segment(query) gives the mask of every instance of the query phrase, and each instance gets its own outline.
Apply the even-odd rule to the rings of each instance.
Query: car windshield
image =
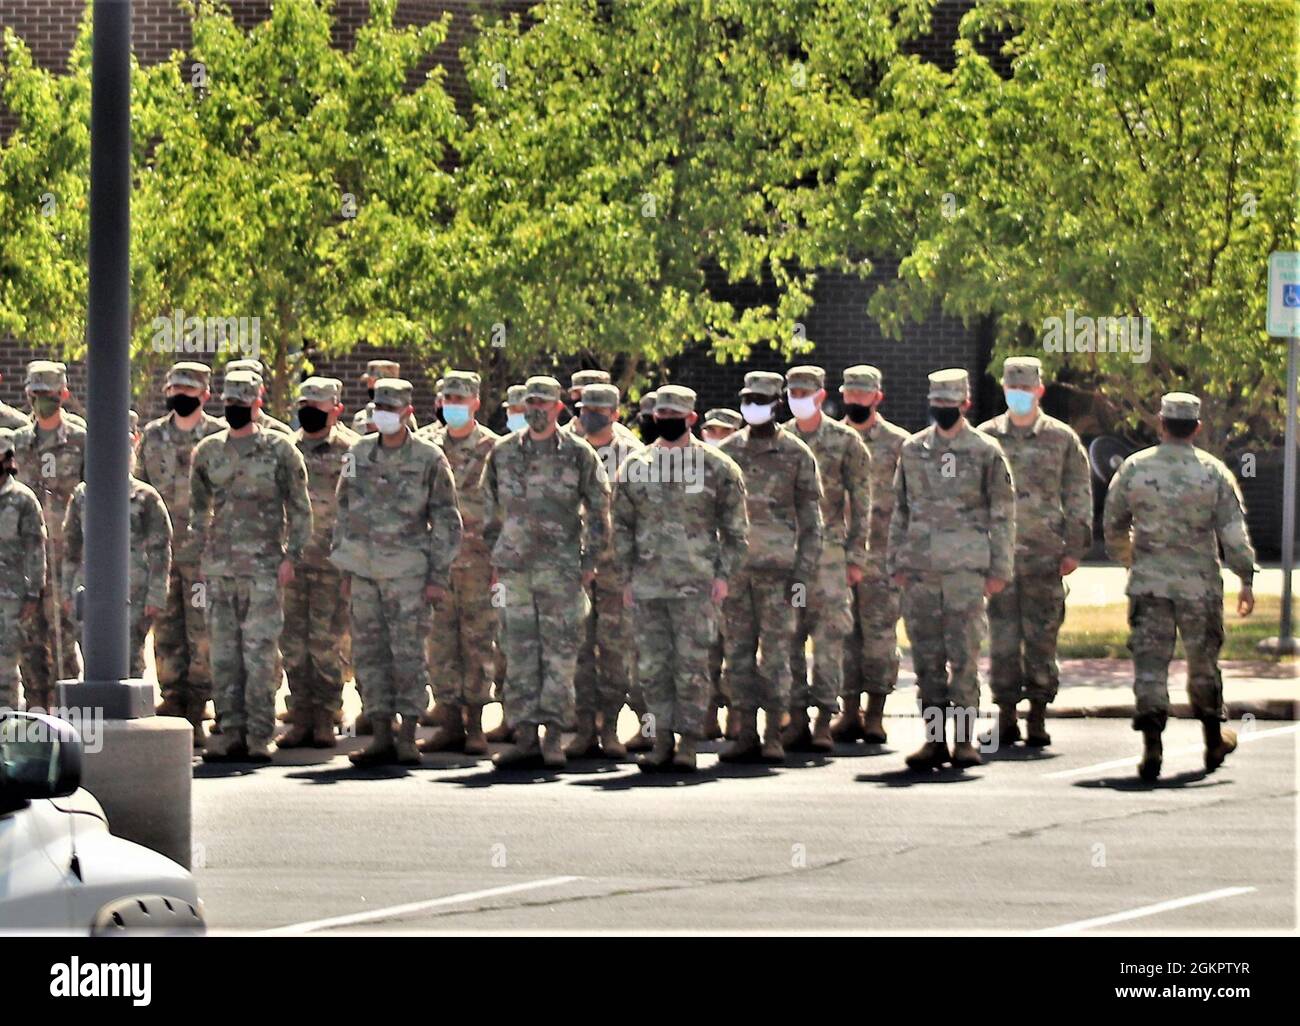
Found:
[[[0,720],[0,790],[26,788],[36,785],[52,786],[58,765],[59,739],[40,718],[7,717]]]

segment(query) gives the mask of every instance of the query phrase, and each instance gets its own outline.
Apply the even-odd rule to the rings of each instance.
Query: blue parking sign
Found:
[[[1269,335],[1279,338],[1300,338],[1300,252],[1274,252],[1269,255],[1266,329]]]
[[[1282,301],[1283,306],[1289,308],[1300,307],[1300,283],[1294,284],[1286,284],[1283,286]]]

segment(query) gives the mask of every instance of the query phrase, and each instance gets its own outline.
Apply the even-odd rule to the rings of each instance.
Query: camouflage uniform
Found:
[[[571,432],[557,429],[553,435],[536,442],[525,429],[498,440],[485,464],[482,488],[488,520],[484,532],[497,574],[507,671],[505,690],[506,719],[516,728],[555,727],[572,722],[574,714],[574,678],[577,656],[589,602],[581,581],[583,574],[595,570],[598,556],[608,544],[610,487],[603,463],[589,444]],[[526,384],[527,396],[558,402],[561,388],[553,378],[533,377]]]
[[[20,639],[23,632],[22,610],[25,605],[38,603],[44,591],[46,571],[46,534],[45,521],[39,501],[30,489],[7,473],[0,482],[0,707],[16,708],[18,700],[17,677]],[[0,428],[0,459],[14,450],[13,431],[7,428]]]
[[[258,379],[260,397],[266,402],[265,377],[265,370],[260,360],[254,359],[239,359],[228,362],[224,369],[227,374],[236,371],[247,371],[253,373]],[[292,438],[296,432],[287,424],[271,415],[267,409],[263,408],[254,413],[254,420],[260,427]]]
[[[712,689],[711,704],[721,707],[728,705],[728,699],[724,691],[724,684],[722,671],[725,645],[722,617],[717,618],[717,630],[715,639],[710,649],[710,677]],[[701,429],[726,429],[731,435],[744,426],[743,418],[737,411],[727,408],[716,408],[707,410],[701,422]],[[710,443],[702,438],[705,444],[719,445],[721,440]]]
[[[368,382],[372,391],[376,381],[381,378],[400,379],[400,365],[396,362],[388,360],[372,360],[367,363],[366,372],[361,375],[361,381]],[[370,401],[353,415],[351,428],[359,437],[375,432],[369,421],[373,414],[374,404]],[[406,419],[406,428],[413,433],[420,429],[413,414]]]
[[[756,437],[749,426],[722,441],[718,448],[737,463],[743,472],[750,525],[748,552],[738,573],[732,578],[723,608],[726,645],[725,686],[733,707],[750,716],[762,707],[770,722],[782,719],[791,701],[791,647],[795,626],[795,603],[813,585],[822,548],[821,484],[813,451],[792,435],[777,427],[772,437]],[[785,382],[779,373],[751,372],[745,376],[745,389],[764,396],[780,396]]]
[[[129,482],[129,600],[128,623],[130,650],[130,677],[141,678],[144,672],[144,645],[154,618],[146,614],[147,606],[162,610],[166,604],[173,530],[163,499],[154,488],[132,476]],[[63,593],[65,600],[73,597],[84,582],[84,526],[86,486],[83,482],[76,489],[69,504],[63,527],[65,543]]]
[[[731,580],[745,556],[748,539],[745,486],[742,471],[730,457],[688,435],[684,447],[670,446],[662,439],[632,454],[620,466],[614,501],[614,544],[617,563],[628,568],[635,606],[633,617],[640,682],[656,731],[665,730],[688,738],[703,739],[711,688],[708,662],[719,613],[710,597],[714,579]],[[693,413],[695,393],[679,386],[663,386],[656,393],[657,411],[681,415]]]
[[[492,603],[490,550],[483,537],[486,514],[481,486],[482,472],[488,456],[500,436],[474,420],[467,436],[455,438],[443,424],[426,427],[420,434],[442,451],[453,474],[463,527],[461,546],[450,571],[450,584],[444,596],[435,602],[427,647],[434,699],[441,707],[478,709],[489,702],[496,669],[497,615]],[[481,386],[478,374],[453,370],[444,377],[444,400],[477,398]]]
[[[0,401],[0,428],[17,429],[26,425],[30,419],[22,410]]]
[[[1015,496],[1009,469],[997,441],[964,423],[953,438],[944,438],[933,425],[909,437],[902,447],[895,479],[896,507],[889,528],[887,571],[907,576],[902,603],[921,703],[925,709],[954,707],[979,709],[978,655],[986,624],[984,596],[986,577],[1010,580],[1014,567]],[[930,399],[961,400],[970,395],[966,371],[948,370],[930,375]]]
[[[199,717],[212,689],[203,587],[199,571],[201,552],[196,539],[188,530],[190,506],[190,473],[193,450],[199,441],[224,429],[224,421],[202,413],[193,431],[178,429],[174,412],[146,423],[137,449],[135,477],[156,489],[164,500],[173,529],[172,554],[165,604],[152,626],[155,669],[163,698],[183,708],[194,707]],[[201,363],[179,362],[170,369],[165,383],[207,390],[210,370]]]
[[[398,715],[413,739],[414,724],[425,706],[429,681],[425,647],[430,628],[430,607],[424,595],[427,586],[448,587],[450,569],[461,545],[462,525],[451,468],[440,447],[408,433],[398,447],[384,447],[381,434],[369,434],[352,446],[350,471],[339,478],[332,564],[351,576],[350,597],[354,664],[365,707],[380,739],[380,729]],[[412,387],[406,380],[385,378],[375,383],[376,406],[397,411],[410,405]]]
[[[890,523],[895,507],[894,480],[900,453],[909,433],[885,419],[876,409],[874,423],[868,428],[855,427],[871,455],[871,509],[867,558],[862,581],[853,589],[853,637],[846,646],[843,695],[847,701],[864,692],[873,695],[888,696],[896,685],[900,662],[897,635],[901,593],[885,568]],[[881,392],[882,378],[878,369],[865,365],[845,369],[842,389]]]
[[[1092,542],[1092,499],[1090,466],[1079,437],[1068,425],[1040,411],[1030,427],[1017,427],[1007,412],[980,425],[980,429],[997,439],[1011,468],[1016,491],[1016,534],[1015,575],[1003,591],[989,598],[992,697],[999,706],[1014,705],[1021,699],[1046,703],[1054,700],[1060,682],[1055,647],[1065,611],[1065,585],[1059,569],[1063,558],[1083,559]],[[1010,358],[1004,363],[1003,385],[1036,388],[1041,382],[1041,362],[1036,358]]]
[[[347,602],[343,594],[341,572],[328,560],[337,515],[335,503],[339,478],[347,462],[347,452],[359,438],[344,425],[335,423],[322,438],[309,438],[301,428],[293,436],[306,468],[313,526],[312,536],[294,567],[294,578],[283,590],[284,623],[280,644],[292,707],[300,724],[308,725],[319,712],[332,715],[341,708],[344,674],[341,648],[348,631]],[[312,376],[299,386],[299,402],[341,402],[342,383],[337,379]]]
[[[232,742],[242,735],[250,747],[267,744],[273,733],[280,637],[283,624],[282,595],[276,572],[283,559],[299,562],[312,534],[312,516],[304,459],[291,441],[280,433],[257,428],[250,436],[232,437],[229,428],[202,440],[194,449],[191,476],[190,530],[201,549],[201,571],[206,590],[206,614],[210,640],[214,698],[223,733]],[[223,385],[223,399],[250,405],[259,396],[260,382],[248,371],[227,372]]]
[[[1225,719],[1218,654],[1223,638],[1223,593],[1219,546],[1229,567],[1248,588],[1257,569],[1236,481],[1221,461],[1187,441],[1171,439],[1127,457],[1110,483],[1104,514],[1106,545],[1111,556],[1129,567],[1128,581],[1130,640],[1135,672],[1135,730],[1150,725],[1162,730],[1168,715],[1168,664],[1173,655],[1176,635],[1181,637],[1188,664],[1188,696],[1196,717],[1217,722]],[[1162,402],[1162,417],[1199,420],[1199,399],[1187,393],[1167,393]]]
[[[580,720],[589,716],[615,722],[626,700],[640,716],[646,710],[645,700],[634,675],[635,653],[629,612],[623,606],[623,590],[628,581],[628,565],[618,558],[611,543],[597,556],[596,577],[588,593],[591,607],[585,626],[585,636],[578,654],[575,678],[575,711]],[[614,420],[611,441],[595,448],[617,495],[616,470],[627,457],[643,448],[641,441]],[[584,386],[582,406],[612,411],[617,409],[620,396],[614,385],[594,383]],[[578,437],[589,440],[578,416],[565,428]]]
[[[64,415],[59,426],[50,433],[40,429],[34,418],[14,433],[13,440],[18,477],[39,499],[45,516],[48,548],[46,589],[34,617],[25,622],[20,663],[25,691],[43,695],[42,703],[48,705],[57,679],[75,679],[79,674],[75,625],[62,605],[63,524],[67,506],[77,485],[84,480],[86,428]],[[35,360],[28,366],[27,389],[31,395],[59,395],[66,387],[66,374],[62,364]],[[55,655],[61,649],[61,662]]]
[[[849,565],[865,569],[868,561],[868,531],[871,507],[871,457],[857,431],[822,414],[818,425],[811,433],[802,432],[796,420],[787,421],[784,428],[810,448],[816,459],[822,488],[823,546],[815,578],[809,589],[806,606],[796,611],[796,627],[792,649],[792,709],[805,710],[810,704],[827,711],[838,710],[838,698],[843,688],[843,643],[852,631],[851,595],[846,573]],[[824,387],[825,372],[819,367],[795,367],[787,373],[787,387],[818,390]],[[813,641],[814,665],[810,689],[804,643],[810,635]]]

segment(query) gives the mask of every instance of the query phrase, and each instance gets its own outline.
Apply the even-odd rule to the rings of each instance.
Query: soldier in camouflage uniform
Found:
[[[617,388],[612,385],[609,373],[601,370],[583,370],[572,375],[572,384],[569,393],[571,403],[575,412],[573,419],[564,425],[565,429],[572,431],[580,437],[588,437],[588,430],[581,420],[580,411],[586,387],[596,384],[615,389],[615,395],[619,394]],[[613,419],[607,430],[625,446],[631,448],[639,447],[641,442],[637,434],[625,426],[618,418],[618,411],[616,406],[612,415]],[[615,469],[607,466],[607,471],[612,474]]]
[[[711,685],[707,661],[730,578],[736,573],[747,551],[748,533],[745,486],[741,469],[719,450],[695,439],[689,431],[696,419],[694,391],[680,386],[664,385],[655,392],[660,435],[652,445],[632,454],[620,466],[614,501],[614,538],[617,564],[630,570],[625,597],[635,628],[639,673],[649,710],[653,749],[637,760],[642,771],[696,770],[696,743],[705,736]]]
[[[45,588],[46,564],[46,535],[45,520],[39,501],[31,490],[16,478],[14,434],[10,428],[0,428],[0,707],[16,709],[18,701],[18,668],[19,646],[25,623],[35,617]],[[35,707],[34,696],[28,693],[28,708]]]
[[[152,487],[134,476],[135,452],[130,457],[129,502],[129,600],[128,623],[130,650],[130,677],[143,678],[145,641],[154,620],[166,604],[172,544],[173,528],[161,495]],[[84,525],[86,486],[83,481],[74,492],[65,516],[63,534],[65,544],[63,598],[66,610],[71,613],[75,606],[75,596],[84,583]]]
[[[598,556],[595,581],[588,591],[591,609],[585,624],[585,635],[578,656],[575,680],[576,736],[565,751],[568,758],[625,758],[628,750],[617,736],[618,716],[626,700],[640,718],[647,712],[644,697],[635,679],[634,654],[630,616],[623,604],[628,566],[617,558],[611,543]],[[618,422],[620,393],[613,384],[592,383],[584,386],[577,406],[579,414],[566,429],[587,440],[598,454],[612,483],[622,462],[644,446]]]
[[[716,621],[717,628],[715,640],[711,646],[709,659],[711,688],[710,710],[706,722],[706,737],[711,740],[722,737],[723,733],[719,723],[720,708],[728,706],[729,701],[723,690],[724,637],[722,631],[722,616],[717,616]],[[715,447],[744,426],[744,421],[739,412],[728,408],[715,408],[707,411],[701,423],[700,438],[706,444]],[[734,731],[729,718],[727,737],[734,740]]]
[[[165,606],[153,624],[154,662],[162,697],[157,714],[189,718],[194,729],[196,743],[203,744],[202,726],[206,704],[212,691],[205,607],[206,591],[200,581],[199,565],[201,553],[196,538],[188,531],[190,507],[190,473],[193,449],[203,439],[224,429],[224,422],[203,412],[209,397],[210,368],[200,362],[182,361],[171,366],[164,385],[168,413],[144,425],[134,464],[137,479],[155,488],[163,498],[173,527],[172,555]]]
[[[354,666],[373,733],[371,745],[349,757],[356,766],[415,765],[421,761],[414,735],[429,684],[425,645],[430,629],[430,604],[446,602],[450,571],[461,544],[462,528],[455,484],[447,458],[438,446],[417,437],[405,426],[412,409],[412,385],[403,379],[379,379],[375,386],[375,434],[365,436],[350,449],[350,469],[339,478],[332,563],[349,576],[344,586],[350,597]],[[394,737],[393,718],[400,717],[400,732]]]
[[[223,371],[227,374],[236,371],[248,371],[258,378],[259,394],[262,404],[254,411],[254,420],[262,429],[275,431],[291,438],[296,434],[289,425],[273,416],[266,410],[267,394],[265,386],[266,372],[260,360],[254,359],[240,359],[227,362]]]
[[[651,444],[656,438],[656,423],[654,415],[655,399],[655,392],[651,391],[640,396],[638,412],[638,434],[643,444]]]
[[[493,759],[498,768],[533,766],[540,760],[548,768],[562,768],[566,763],[560,732],[574,715],[574,673],[585,618],[590,609],[585,589],[593,583],[598,556],[608,544],[610,487],[601,459],[587,442],[569,431],[560,431],[556,422],[563,405],[561,384],[550,376],[533,376],[526,383],[527,429],[501,438],[488,456],[482,481],[488,522],[483,535],[490,546],[501,600],[502,641],[507,657],[506,718],[516,731],[515,745]],[[545,726],[545,739],[539,745],[538,730]]]
[[[782,734],[782,745],[788,750],[832,752],[831,722],[843,687],[843,646],[852,629],[851,588],[861,583],[868,558],[868,530],[871,506],[871,464],[869,452],[856,431],[823,415],[821,408],[825,398],[825,370],[817,366],[792,367],[786,376],[787,402],[795,417],[783,427],[810,447],[816,459],[822,486],[823,540],[822,555],[804,607],[796,610],[796,628],[792,648],[791,722]],[[814,661],[811,689],[806,661],[805,641],[812,637]],[[808,705],[817,706],[816,722],[809,731]]]
[[[260,379],[248,370],[227,372],[222,386],[227,429],[201,440],[193,452],[189,530],[199,539],[210,643],[214,698],[222,733],[209,736],[203,757],[207,762],[247,758],[251,762],[270,762],[280,661],[279,644],[283,621],[282,589],[291,582],[294,570],[312,536],[312,516],[304,458],[288,436],[260,427],[252,414],[261,401]]]
[[[50,361],[34,361],[28,365],[26,388],[33,410],[33,420],[15,431],[13,441],[19,478],[39,498],[45,516],[48,548],[46,589],[35,616],[25,622],[20,664],[28,705],[51,706],[57,679],[76,679],[79,674],[75,626],[62,604],[63,524],[67,506],[77,485],[84,480],[86,428],[64,414],[62,407],[69,397],[64,366]]]
[[[1224,463],[1191,443],[1200,430],[1200,399],[1191,393],[1172,392],[1161,397],[1161,443],[1127,457],[1110,483],[1104,514],[1105,543],[1111,556],[1128,566],[1130,648],[1134,663],[1135,716],[1132,727],[1144,734],[1144,754],[1138,770],[1144,780],[1158,779],[1162,760],[1161,736],[1169,713],[1168,664],[1174,653],[1176,635],[1181,638],[1187,660],[1187,693],[1194,714],[1203,724],[1206,772],[1215,770],[1238,745],[1235,733],[1220,726],[1226,720],[1218,655],[1223,639],[1223,588],[1219,550],[1241,582],[1237,614],[1248,617],[1254,609],[1253,576],[1258,569],[1245,521],[1240,490]]]
[[[860,739],[878,745],[888,740],[883,721],[886,699],[896,685],[900,659],[897,641],[897,622],[900,616],[900,590],[885,570],[889,525],[895,504],[894,481],[900,450],[910,433],[886,420],[878,409],[884,398],[882,374],[869,364],[846,368],[840,390],[846,409],[845,423],[858,432],[871,455],[871,510],[868,551],[862,579],[852,591],[854,631],[845,648],[842,713],[830,723],[834,740],[850,742]],[[867,692],[866,710],[861,707],[860,694]]]
[[[341,644],[348,631],[347,604],[342,595],[342,576],[329,560],[336,515],[335,503],[338,480],[347,465],[349,448],[359,437],[338,420],[343,413],[341,380],[316,375],[300,383],[297,401],[300,427],[293,437],[306,468],[313,523],[312,537],[293,569],[293,577],[283,591],[284,622],[280,644],[289,690],[289,724],[276,741],[279,748],[305,747],[332,748],[336,744],[334,724],[340,717],[344,677]]]
[[[739,572],[732,578],[723,607],[726,645],[726,685],[738,723],[737,738],[720,754],[723,761],[782,763],[785,755],[781,740],[781,723],[790,704],[792,685],[790,662],[796,610],[814,584],[822,547],[821,487],[814,453],[791,433],[779,429],[775,417],[785,381],[778,373],[755,371],[745,375],[740,411],[749,425],[721,443],[719,449],[741,466],[745,482],[750,530],[747,555]],[[757,731],[757,710],[765,712],[765,729],[761,744]]]
[[[929,375],[931,426],[909,437],[902,447],[895,479],[896,507],[890,525],[887,566],[895,584],[903,588],[902,610],[909,638],[928,740],[906,762],[914,770],[937,769],[949,762],[958,767],[979,765],[983,760],[972,739],[979,702],[978,655],[986,625],[985,598],[1004,589],[1014,572],[1015,496],[1010,469],[996,440],[968,426],[963,413],[970,407],[968,374],[963,369],[945,369]],[[948,705],[958,709],[953,749],[950,755],[945,734]]]
[[[450,571],[450,585],[445,596],[435,604],[426,647],[436,708],[433,734],[418,745],[423,752],[452,750],[474,755],[487,754],[488,746],[482,727],[482,709],[490,700],[496,660],[497,613],[492,604],[490,551],[483,538],[485,512],[481,481],[486,458],[500,436],[477,422],[481,383],[478,373],[452,369],[443,379],[443,414],[447,424],[424,428],[416,437],[425,437],[443,452],[452,471],[463,525],[460,549]]]
[[[366,386],[370,402],[364,407],[357,411],[352,420],[352,430],[359,436],[374,432],[370,419],[373,413],[373,401],[377,381],[384,378],[401,379],[400,366],[396,361],[379,359],[368,361],[366,369],[360,379]],[[419,428],[413,413],[406,418],[406,428],[413,433]]]
[[[526,427],[525,385],[521,384],[510,385],[507,391],[507,396],[502,405],[506,408],[507,416],[507,433],[513,433]]]
[[[1065,577],[1075,570],[1091,546],[1093,506],[1089,460],[1078,436],[1068,425],[1040,411],[1039,401],[1044,392],[1039,358],[1011,357],[1004,362],[1002,380],[1009,411],[979,426],[998,441],[1011,468],[1016,489],[1016,548],[1014,577],[1005,589],[989,599],[991,686],[999,712],[999,744],[1011,745],[1020,739],[1015,705],[1024,698],[1030,705],[1025,742],[1028,747],[1043,747],[1051,743],[1045,724],[1046,706],[1055,698],[1060,681],[1055,648],[1065,612]]]

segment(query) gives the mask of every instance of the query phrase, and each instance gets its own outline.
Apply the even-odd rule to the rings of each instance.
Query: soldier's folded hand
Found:
[[[1067,576],[1075,571],[1080,564],[1078,559],[1070,557],[1065,557],[1060,561],[1059,572],[1062,577]]]
[[[725,600],[728,594],[728,582],[720,578],[715,578],[712,585],[711,600],[716,605],[721,605]]]
[[[286,586],[292,582],[295,576],[292,562],[288,558],[281,561],[278,569],[277,578],[281,587]]]
[[[424,593],[425,600],[431,603],[440,602],[446,597],[447,593],[446,589],[440,585],[430,583],[425,586]]]
[[[863,568],[855,564],[848,564],[846,571],[846,579],[849,587],[855,587],[863,580],[864,574]]]
[[[161,611],[160,607],[149,605],[145,605],[144,612],[145,617],[151,620],[157,617]]]
[[[995,577],[988,577],[985,584],[984,593],[986,597],[998,594],[1006,588],[1007,580]]]
[[[1243,586],[1239,591],[1237,610],[1240,617],[1249,617],[1254,610],[1255,600],[1252,586]]]

